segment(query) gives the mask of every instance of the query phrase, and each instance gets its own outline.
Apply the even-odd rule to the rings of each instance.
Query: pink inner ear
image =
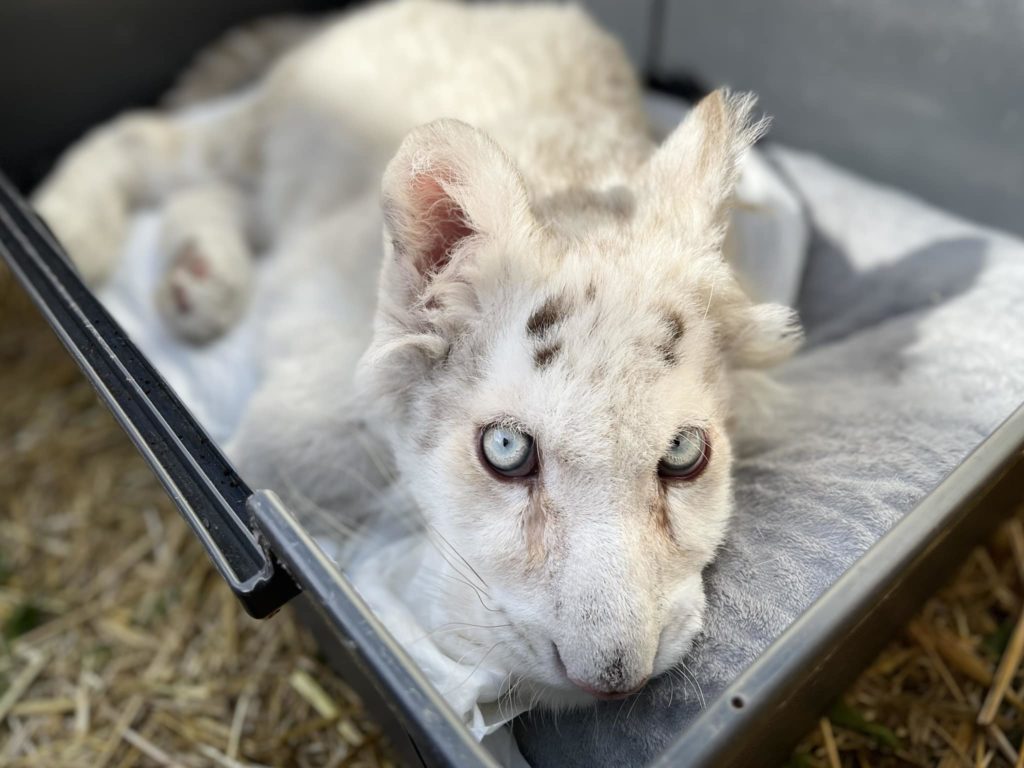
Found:
[[[433,274],[442,270],[449,262],[452,250],[463,239],[474,233],[463,210],[448,194],[436,175],[423,174],[415,177],[412,182],[412,197],[415,202],[414,209],[420,219],[416,227],[422,231],[421,247],[417,255],[417,266],[420,272]]]

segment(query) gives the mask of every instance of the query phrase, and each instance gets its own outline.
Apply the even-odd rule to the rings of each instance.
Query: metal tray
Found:
[[[412,766],[491,766],[495,765],[355,592],[270,490],[252,492],[161,377],[88,290],[53,237],[10,183],[0,174],[0,253],[157,476],[208,552],[215,566],[252,616],[268,617],[302,590],[301,614],[312,624],[331,661],[359,688],[400,754]],[[1024,500],[1024,406],[995,431],[820,598],[654,762],[653,766],[746,766],[779,762],[825,707],[873,657],[927,596],[1012,507]]]

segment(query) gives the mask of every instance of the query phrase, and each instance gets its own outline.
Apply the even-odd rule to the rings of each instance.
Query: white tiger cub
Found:
[[[719,91],[705,98],[659,148],[650,138],[637,80],[620,47],[577,8],[551,5],[505,6],[408,1],[374,6],[333,22],[281,58],[256,84],[224,101],[214,117],[198,121],[181,112],[130,114],[98,129],[67,155],[34,201],[92,284],[109,274],[133,206],[164,203],[168,270],[158,299],[165,318],[183,337],[203,342],[227,330],[242,314],[251,284],[251,253],[272,245],[279,253],[297,243],[326,257],[344,248],[345,226],[330,226],[333,213],[380,173],[385,243],[377,298],[352,290],[353,309],[373,331],[355,377],[324,373],[355,368],[355,360],[327,360],[324,371],[303,371],[318,402],[296,391],[264,391],[262,411],[243,427],[242,469],[262,483],[288,465],[307,495],[329,504],[346,497],[346,435],[329,409],[355,402],[365,433],[380,436],[399,480],[437,534],[464,559],[453,580],[471,570],[488,600],[471,591],[434,611],[454,623],[489,628],[482,636],[454,633],[548,704],[626,696],[683,659],[700,627],[705,603],[701,574],[722,542],[732,506],[730,425],[743,372],[781,362],[800,344],[800,330],[789,308],[750,301],[722,256],[738,162],[766,126],[750,120],[753,98]],[[352,284],[362,286],[378,264],[352,264]]]

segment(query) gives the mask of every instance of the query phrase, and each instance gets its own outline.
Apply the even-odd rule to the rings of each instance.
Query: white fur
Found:
[[[442,576],[452,581],[431,612],[466,629],[437,636],[454,651],[506,668],[523,693],[553,704],[586,700],[578,686],[607,694],[630,689],[681,661],[700,627],[705,603],[701,574],[722,542],[731,509],[731,423],[735,387],[749,368],[775,364],[793,351],[800,337],[789,309],[751,303],[722,256],[738,162],[765,126],[750,121],[753,99],[717,91],[701,103],[659,148],[649,136],[636,79],[619,46],[575,7],[406,2],[375,6],[331,25],[283,57],[255,87],[227,101],[217,119],[196,121],[186,113],[132,115],[99,129],[71,151],[35,200],[90,281],[103,280],[132,205],[170,195],[181,207],[214,200],[203,213],[168,217],[169,287],[182,279],[174,255],[185,245],[202,252],[217,286],[189,285],[187,317],[174,317],[175,301],[162,300],[171,325],[187,336],[204,340],[223,330],[244,308],[250,249],[261,242],[329,261],[346,238],[345,221],[332,215],[380,173],[387,226],[378,300],[361,288],[379,265],[349,263],[351,328],[316,329],[351,340],[313,370],[283,363],[270,371],[240,430],[235,454],[249,477],[333,509],[373,509],[374,490],[392,479],[448,554]],[[514,421],[536,437],[542,468],[531,484],[497,481],[477,459],[478,430],[492,421]],[[699,479],[665,484],[657,475],[658,459],[678,430],[695,424],[711,435],[711,461]],[[559,304],[557,319],[539,335],[527,332],[531,316],[548,300]],[[681,318],[686,330],[666,355],[667,316]],[[531,498],[541,498],[543,531],[530,538]],[[544,366],[535,358],[541,345],[558,345]],[[357,378],[350,375],[364,348]]]

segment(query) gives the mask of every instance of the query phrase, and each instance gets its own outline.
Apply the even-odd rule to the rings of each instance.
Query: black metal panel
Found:
[[[258,543],[247,523],[245,504],[251,492],[183,404],[87,288],[40,220],[32,213],[7,180],[0,173],[0,252],[72,356],[160,479],[171,498],[207,550],[216,567],[252,616],[262,618],[273,612],[297,593],[295,585]]]
[[[424,764],[433,768],[497,768],[497,764],[471,734],[345,578],[271,491],[257,491],[250,499],[249,508],[256,525],[309,598],[312,605],[332,629],[346,663],[343,668],[373,682],[394,718],[399,721],[412,740]]]
[[[402,765],[418,768],[425,765],[422,755],[402,723],[393,713],[390,692],[386,691],[355,663],[338,636],[338,631],[315,605],[310,595],[303,594],[289,604],[289,608],[294,611],[298,619],[313,635],[319,649],[329,664],[359,696],[368,717],[378,725]]]

